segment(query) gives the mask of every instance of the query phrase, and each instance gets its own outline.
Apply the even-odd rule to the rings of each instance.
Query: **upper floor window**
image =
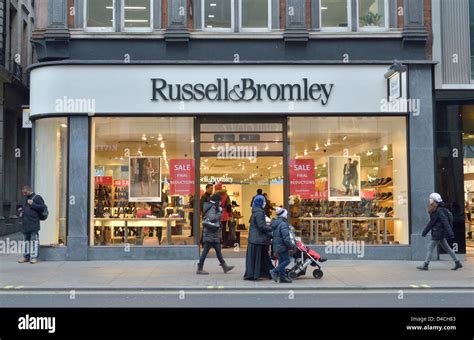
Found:
[[[153,0],[122,0],[122,30],[127,31],[137,31],[152,30],[153,16]]]
[[[238,31],[269,31],[271,28],[271,0],[202,0],[202,16],[203,30],[221,31],[234,32],[236,25],[235,20],[238,19]],[[235,17],[236,3],[238,6],[238,18]]]
[[[85,26],[86,30],[96,32],[112,32],[116,30],[117,15],[121,18],[120,27],[122,31],[151,31],[153,27],[153,0],[85,0]],[[119,9],[116,8],[120,5]]]
[[[267,31],[271,29],[271,5],[269,0],[241,0],[239,3],[239,13],[240,23],[239,27],[241,31],[249,30],[253,31],[260,30]]]
[[[92,31],[115,31],[115,12],[116,0],[87,0],[84,2],[85,6],[85,29]]]
[[[388,26],[388,7],[387,0],[359,0],[358,13],[358,29],[362,31],[367,30],[385,30]]]
[[[350,0],[321,0],[320,4],[320,16],[321,30],[345,31],[350,30]]]
[[[208,29],[215,30],[229,31],[233,31],[234,27],[233,16],[234,18],[234,0],[203,0],[203,29],[208,30]]]

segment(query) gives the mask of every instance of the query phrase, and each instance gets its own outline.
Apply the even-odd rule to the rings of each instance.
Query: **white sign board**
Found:
[[[32,115],[72,114],[79,113],[116,115],[114,114],[148,114],[171,113],[181,114],[232,113],[284,113],[288,114],[309,113],[352,113],[356,112],[371,113],[381,112],[381,101],[387,98],[387,83],[384,77],[388,65],[209,65],[60,65],[34,68],[31,73],[31,99],[30,103]]]

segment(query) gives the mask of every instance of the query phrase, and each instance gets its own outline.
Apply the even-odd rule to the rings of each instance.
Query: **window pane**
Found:
[[[113,4],[114,0],[87,0],[87,27],[113,27],[113,15],[114,9]]]
[[[469,3],[469,10],[470,30],[470,39],[471,59],[471,79],[474,79],[474,0],[470,0]]]
[[[204,0],[204,24],[206,28],[232,28],[231,7],[231,0]]]
[[[385,27],[385,16],[384,12],[385,6],[385,0],[359,0],[359,27]]]
[[[406,118],[402,117],[293,117],[289,119],[290,175],[290,200],[291,224],[301,231],[307,242],[320,244],[334,239],[362,241],[368,244],[409,244],[407,189],[408,191]],[[347,223],[347,218],[351,219],[351,224]]]
[[[48,219],[41,222],[40,244],[45,245],[56,244],[61,243],[66,244],[66,219],[67,189],[67,145],[68,141],[67,130],[67,118],[52,118],[37,120],[35,130],[35,150],[36,155],[35,170],[35,192],[42,197],[48,207],[49,213]]]
[[[151,25],[150,21],[151,7],[150,0],[125,0],[124,15],[124,28],[145,27],[150,27]]]
[[[242,27],[247,28],[268,28],[268,0],[242,0]]]
[[[189,237],[193,214],[192,197],[194,190],[192,167],[193,159],[193,118],[96,118],[92,119],[91,188],[91,208],[90,245],[122,245],[126,243],[136,245],[193,244],[194,239]],[[168,230],[167,218],[172,222]]]
[[[347,0],[321,0],[321,27],[337,27],[348,28],[348,16],[347,18],[348,7],[347,9],[348,4]]]

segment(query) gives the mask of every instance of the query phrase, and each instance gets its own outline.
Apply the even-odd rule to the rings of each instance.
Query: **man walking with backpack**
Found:
[[[454,239],[453,224],[453,214],[446,208],[441,196],[437,193],[432,193],[429,197],[430,206],[428,211],[430,215],[430,221],[423,231],[421,236],[425,237],[430,230],[432,238],[428,246],[426,258],[424,264],[416,268],[420,270],[427,270],[433,253],[439,244],[451,257],[455,263],[455,266],[451,270],[456,270],[463,267],[461,263],[454,252],[450,247],[446,239]]]
[[[21,229],[24,236],[25,245],[23,251],[23,258],[18,263],[27,263],[36,264],[39,254],[39,239],[40,221],[47,218],[48,211],[46,206],[42,197],[34,193],[29,186],[24,186],[22,189],[22,194],[24,197],[23,205],[18,210],[23,221]]]

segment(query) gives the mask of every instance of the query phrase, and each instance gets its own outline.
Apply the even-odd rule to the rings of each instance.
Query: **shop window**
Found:
[[[84,2],[85,6],[85,26],[87,30],[92,31],[115,31],[115,12],[116,0],[87,0]]]
[[[471,62],[471,79],[474,79],[474,0],[469,0],[469,11],[470,31],[470,42]]]
[[[242,31],[249,30],[253,31],[260,30],[267,31],[271,29],[271,22],[270,24],[271,13],[270,11],[271,7],[270,0],[242,0],[239,2],[240,16],[240,30]]]
[[[350,29],[350,0],[321,0],[320,5],[320,14],[321,30],[333,30],[335,31],[340,30],[345,31]]]
[[[360,31],[369,30],[382,30],[388,28],[388,21],[387,23],[388,15],[388,4],[386,0],[359,0],[358,13],[358,26]]]
[[[153,0],[122,0],[122,16],[123,20],[122,25],[122,30],[127,31],[137,31],[152,30],[153,14],[152,16]]]
[[[67,206],[67,159],[68,139],[67,118],[49,118],[39,120],[35,122],[35,180],[34,191],[38,194],[42,196],[49,210],[49,215],[47,220],[41,222],[40,244],[45,245],[51,245],[66,244]]]
[[[178,244],[193,244],[194,239],[189,237],[192,228],[194,195],[193,118],[158,118],[96,118],[92,119],[91,192],[91,221],[90,244],[111,246],[124,244],[152,246]]]
[[[408,210],[407,142],[405,117],[291,117],[289,121],[289,140],[290,154],[289,167],[290,195],[289,202],[291,223],[296,227],[297,233],[309,243],[318,244],[335,241],[360,241],[366,244],[409,244]]]
[[[234,23],[233,19],[234,13],[234,0],[203,0],[203,7],[202,11],[203,21],[203,30],[213,30],[232,31],[234,27]]]

